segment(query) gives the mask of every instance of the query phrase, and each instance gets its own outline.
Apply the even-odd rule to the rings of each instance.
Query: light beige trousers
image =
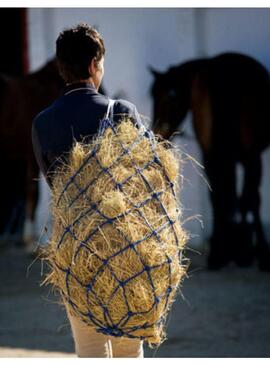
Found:
[[[93,328],[88,326],[71,314],[67,306],[66,307],[67,314],[70,322],[75,345],[75,348],[77,356],[85,358],[91,357],[96,358],[110,358],[114,357],[119,358],[123,357],[124,358],[144,358],[143,345],[143,341],[136,339],[131,339],[124,337],[117,337],[105,335],[101,333],[96,332]]]

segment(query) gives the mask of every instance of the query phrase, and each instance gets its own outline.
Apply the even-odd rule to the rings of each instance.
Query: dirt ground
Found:
[[[173,306],[168,322],[168,340],[161,345],[157,350],[149,350],[145,345],[145,357],[270,357],[270,273],[259,272],[255,264],[252,268],[241,269],[232,265],[217,272],[210,272],[205,269],[205,255],[198,256],[193,254],[189,277],[183,284],[182,293],[183,297],[179,295]],[[64,310],[57,305],[57,298],[50,291],[48,287],[39,287],[42,280],[42,266],[40,261],[35,262],[20,248],[0,249],[0,357],[74,357],[74,346],[69,324]]]

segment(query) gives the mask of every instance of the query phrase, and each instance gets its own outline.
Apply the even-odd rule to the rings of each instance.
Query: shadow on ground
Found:
[[[50,288],[44,286],[40,287],[40,284],[44,278],[42,275],[42,265],[40,260],[33,261],[34,259],[27,254],[21,249],[13,248],[9,250],[1,251],[0,262],[0,337],[0,347],[18,348],[73,353],[73,341],[70,334],[69,322],[66,317],[64,309],[60,308],[56,303],[58,298],[52,294]]]
[[[183,284],[182,292],[184,299],[179,295],[170,314],[168,321],[168,340],[155,350],[149,350],[145,345],[145,357],[270,357],[269,343],[270,339],[270,273],[259,272],[256,266],[246,269],[242,269],[231,266],[217,272],[208,272],[205,268],[205,256],[191,256],[192,264],[189,277]],[[43,278],[41,261],[34,262],[22,249],[13,248],[0,250],[0,357],[15,356],[37,357],[41,356],[57,356],[56,353],[62,353],[62,356],[74,356],[74,347],[69,324],[64,309],[57,304],[58,298],[50,292],[49,287],[39,287]]]

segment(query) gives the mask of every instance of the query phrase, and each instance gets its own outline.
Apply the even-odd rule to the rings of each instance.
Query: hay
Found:
[[[68,163],[63,161],[55,173],[52,194],[52,212],[54,220],[52,235],[46,253],[51,270],[45,281],[52,284],[58,290],[74,315],[103,333],[110,335],[144,339],[150,346],[157,346],[165,340],[165,320],[180,284],[186,273],[186,268],[181,255],[188,237],[180,224],[181,212],[178,200],[174,194],[178,195],[179,159],[173,148],[167,148],[164,141],[158,141],[151,133],[137,127],[126,117],[118,126],[108,126],[91,143],[76,142],[71,150]]]

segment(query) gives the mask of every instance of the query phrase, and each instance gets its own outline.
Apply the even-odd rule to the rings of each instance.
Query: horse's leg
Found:
[[[4,155],[2,151],[1,162],[1,166],[5,174],[5,178],[2,179],[0,184],[2,193],[0,216],[0,243],[11,243],[13,242],[20,243],[21,239],[21,228],[20,221],[24,214],[23,208],[24,204],[24,195],[21,187],[24,183],[24,166],[22,162]]]
[[[23,242],[22,241],[22,236],[23,226],[25,211],[25,187],[26,167],[26,163],[20,159],[14,159],[12,165],[12,167],[8,175],[10,180],[13,180],[8,182],[10,191],[12,192],[14,204],[13,202],[13,211],[12,218],[9,223],[9,228],[11,236],[17,245],[21,246]]]
[[[210,243],[210,251],[208,259],[208,269],[218,269],[228,264],[231,258],[231,246],[232,228],[235,218],[237,205],[236,186],[236,176],[235,172],[236,164],[233,156],[228,153],[224,153],[212,150],[212,151],[204,154],[204,163],[211,187],[210,198],[211,198],[213,213],[213,231]]]
[[[39,190],[38,187],[38,183],[37,179],[39,174],[39,169],[35,162],[29,159],[27,166],[26,187],[26,192],[25,215],[25,219],[23,233],[23,239],[26,246],[27,251],[32,252],[37,243],[37,237],[35,231],[35,213],[38,201]]]
[[[259,264],[260,269],[270,271],[270,249],[265,236],[261,220],[260,211],[260,196],[259,189],[261,181],[262,175],[262,164],[261,157],[258,153],[254,153],[244,160],[243,163],[245,170],[245,177],[243,190],[240,202],[241,211],[244,217],[247,217],[248,213],[251,213],[253,216],[253,224],[254,230],[256,234],[256,253],[258,258]]]
[[[233,225],[231,241],[232,245],[232,253],[233,259],[237,265],[241,267],[245,267],[250,266],[253,262],[254,258],[253,235],[253,226],[250,221],[248,214],[248,211],[244,211],[242,208],[242,201],[241,197],[238,201],[237,219]],[[247,180],[246,171],[245,169],[244,182],[244,190]]]

